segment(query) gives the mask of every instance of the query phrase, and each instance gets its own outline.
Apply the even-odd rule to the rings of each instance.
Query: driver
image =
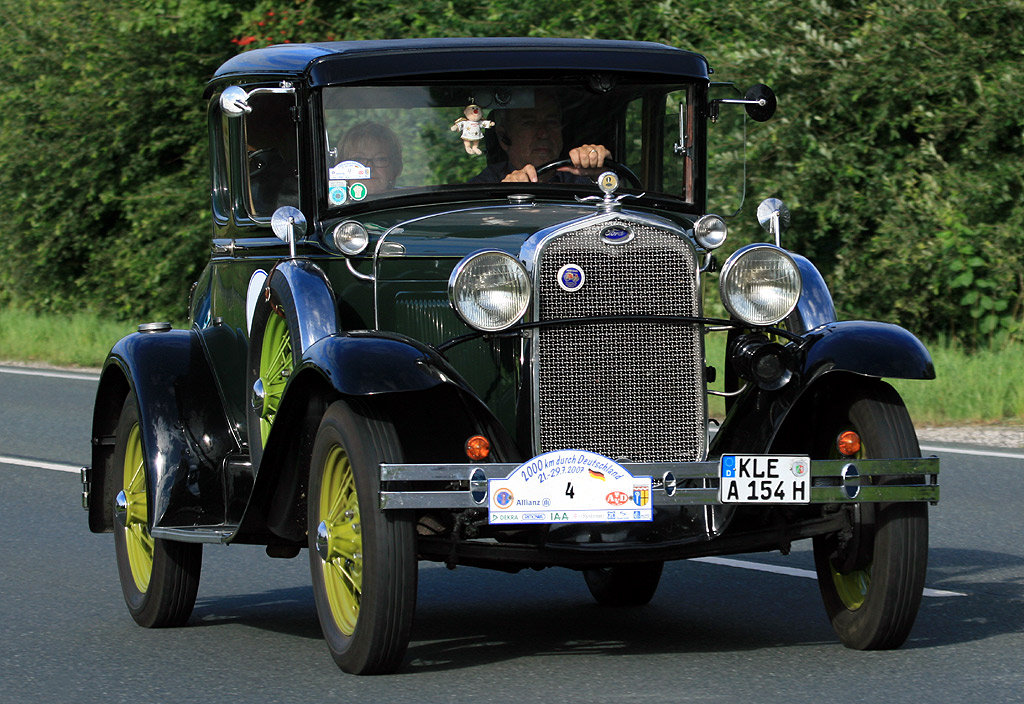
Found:
[[[572,164],[544,174],[538,179],[537,167],[561,159],[562,145],[562,112],[556,96],[548,92],[537,92],[535,107],[498,110],[492,115],[495,122],[495,133],[507,159],[491,164],[470,182],[536,182],[540,180],[570,183],[591,183],[583,174],[602,168],[605,160],[611,158],[611,152],[601,144],[584,144],[570,150],[567,157]]]

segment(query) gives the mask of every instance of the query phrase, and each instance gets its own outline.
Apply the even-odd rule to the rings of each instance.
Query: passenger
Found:
[[[360,183],[365,186],[369,195],[376,195],[394,189],[403,168],[401,143],[393,131],[386,126],[372,122],[361,122],[351,127],[341,140],[340,147],[341,161],[353,161],[369,169],[369,178],[352,180],[351,183]]]
[[[562,111],[556,95],[538,91],[534,107],[496,110],[493,115],[497,140],[504,152],[506,159],[488,165],[486,169],[469,181],[473,182],[538,182],[537,167],[562,158]],[[569,183],[592,183],[585,175],[602,167],[605,160],[611,158],[611,152],[601,144],[584,144],[569,150],[568,157],[572,164],[541,176],[542,180]]]

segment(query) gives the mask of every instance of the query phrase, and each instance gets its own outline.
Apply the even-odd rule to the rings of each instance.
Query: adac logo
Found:
[[[500,509],[505,509],[512,505],[514,498],[513,493],[506,488],[500,488],[494,497],[495,503]]]
[[[606,501],[609,505],[616,506],[620,506],[628,502],[631,498],[625,492],[619,491],[614,491],[607,494]]]
[[[568,292],[573,292],[578,290],[585,284],[585,274],[582,268],[575,264],[570,264],[563,265],[557,274],[557,284],[564,290]]]

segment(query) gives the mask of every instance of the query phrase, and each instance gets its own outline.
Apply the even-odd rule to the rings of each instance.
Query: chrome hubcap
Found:
[[[116,524],[121,527],[128,527],[128,504],[125,492],[121,490],[114,499],[114,516]]]
[[[253,391],[251,399],[251,403],[252,407],[259,416],[263,416],[264,405],[266,394],[264,385],[262,379],[258,377],[253,386]]]
[[[325,521],[321,521],[318,527],[317,532],[316,543],[315,543],[317,552],[322,560],[326,562],[328,560],[329,552],[329,531]]]

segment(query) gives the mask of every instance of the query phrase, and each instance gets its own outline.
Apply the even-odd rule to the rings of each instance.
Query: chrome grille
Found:
[[[536,378],[540,452],[558,449],[584,449],[616,459],[636,461],[690,461],[704,459],[706,418],[703,365],[703,342],[701,326],[631,322],[542,327],[537,334]],[[537,314],[539,320],[621,315],[657,315],[696,316],[700,314],[696,253],[688,238],[650,224],[605,219],[554,236],[542,245],[536,270]],[[566,292],[557,283],[558,270],[569,263],[578,265],[585,273],[585,284],[575,292]],[[635,234],[633,241],[617,245],[604,244],[599,234],[611,225],[628,226]]]

